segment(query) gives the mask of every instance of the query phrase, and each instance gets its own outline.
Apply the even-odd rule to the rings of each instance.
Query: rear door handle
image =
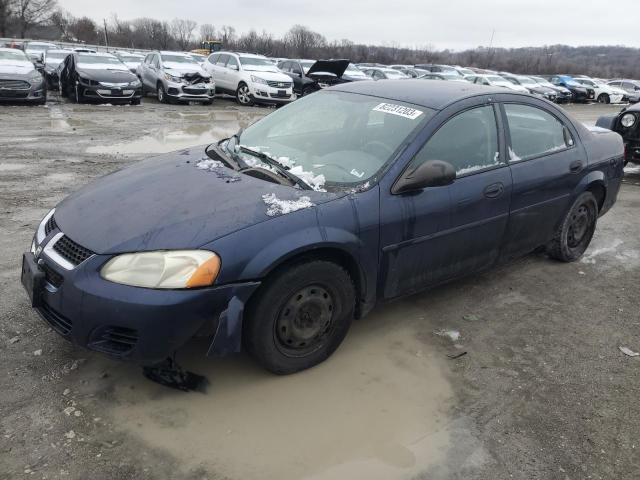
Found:
[[[504,191],[504,185],[499,182],[486,186],[483,192],[485,197],[490,198],[496,198],[500,196]]]
[[[583,165],[582,161],[578,160],[576,160],[570,164],[570,172],[573,173],[577,173],[583,170]]]

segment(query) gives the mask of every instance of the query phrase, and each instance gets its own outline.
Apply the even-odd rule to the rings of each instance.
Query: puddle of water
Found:
[[[245,128],[254,121],[263,116],[263,111],[249,116],[245,113],[230,111],[232,112],[213,112],[204,114],[196,113],[192,114],[184,113],[180,116],[186,121],[198,122],[180,129],[160,128],[150,134],[129,142],[117,144],[93,146],[87,148],[86,152],[96,154],[112,153],[131,154],[156,153],[165,153],[193,146],[211,143],[230,136],[237,132],[241,128]]]
[[[0,163],[0,171],[13,171],[22,170],[27,168],[27,164],[9,163]]]
[[[186,359],[181,360],[186,367],[209,378],[211,385],[208,394],[174,392],[141,379],[137,370],[118,367],[121,375],[130,378],[116,382],[114,418],[119,418],[118,423],[151,446],[163,448],[190,466],[203,465],[220,474],[244,480],[270,478],[282,480],[308,478],[317,480],[359,478],[392,480],[413,476],[443,460],[448,447],[449,435],[444,423],[447,404],[452,394],[437,358],[416,337],[416,329],[410,323],[418,321],[418,313],[412,314],[412,303],[399,302],[355,323],[345,342],[332,358],[320,366],[295,375],[280,377],[268,374],[244,356],[220,360],[202,358],[202,353],[190,348]]]

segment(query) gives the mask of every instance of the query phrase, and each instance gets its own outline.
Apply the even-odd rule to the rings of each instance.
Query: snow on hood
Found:
[[[93,70],[91,69],[100,70],[107,70],[124,71],[128,71],[128,68],[124,65],[120,65],[109,63],[78,63],[77,68],[84,70]]]
[[[0,74],[27,74],[35,70],[34,64],[27,60],[23,61],[15,60],[0,60]]]
[[[264,202],[268,207],[266,214],[269,216],[277,216],[287,214],[301,209],[314,207],[314,205],[311,201],[310,197],[306,196],[299,197],[297,200],[284,200],[277,198],[276,193],[269,193],[262,196]]]
[[[183,74],[188,73],[199,73],[203,76],[209,76],[209,74],[205,72],[199,64],[193,64],[174,62],[164,62],[163,66],[165,71],[169,71],[168,73],[174,74],[175,73]]]

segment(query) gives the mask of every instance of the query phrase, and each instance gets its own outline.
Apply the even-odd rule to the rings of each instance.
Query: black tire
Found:
[[[169,98],[168,100],[167,95],[163,85],[160,81],[157,86],[157,98],[160,103],[169,103]]]
[[[135,99],[132,99],[130,102],[131,105],[140,105],[141,103],[141,99],[139,98]]]
[[[610,98],[608,94],[604,93],[603,93],[598,96],[597,101],[598,103],[609,104],[610,102]]]
[[[547,252],[550,257],[563,262],[572,262],[578,260],[584,253],[588,247],[591,241],[596,228],[598,215],[598,206],[595,196],[590,192],[583,192],[575,201],[563,220],[561,224],[557,229],[553,239],[547,247]]]
[[[250,93],[247,85],[242,81],[238,86],[236,92],[236,99],[238,103],[244,106],[250,106],[254,103],[250,96]]]
[[[332,262],[316,260],[291,266],[267,279],[247,307],[243,328],[243,343],[248,352],[266,369],[276,374],[290,374],[315,366],[329,357],[338,347],[345,337],[354,316],[355,300],[355,290],[351,277],[343,268]]]

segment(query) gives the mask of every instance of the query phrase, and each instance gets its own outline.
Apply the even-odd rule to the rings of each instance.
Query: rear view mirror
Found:
[[[229,65],[228,68],[232,70],[237,71],[239,70],[239,67],[237,65],[233,64],[234,65]]]
[[[456,171],[453,165],[447,162],[438,160],[429,160],[415,167],[409,167],[395,183],[392,189],[392,194],[400,194],[408,192],[420,190],[431,187],[447,186],[454,182],[456,175]]]

